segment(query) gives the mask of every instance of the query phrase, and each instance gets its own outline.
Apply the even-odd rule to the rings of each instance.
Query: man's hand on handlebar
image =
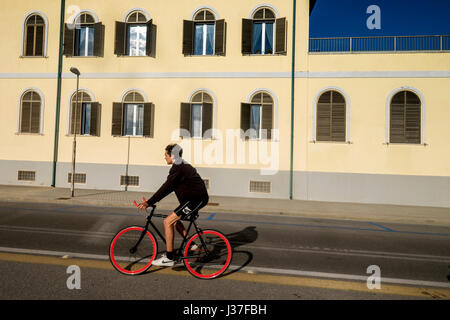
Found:
[[[143,202],[139,204],[138,203],[137,208],[138,208],[142,210],[144,210],[149,207],[148,203],[147,202]]]

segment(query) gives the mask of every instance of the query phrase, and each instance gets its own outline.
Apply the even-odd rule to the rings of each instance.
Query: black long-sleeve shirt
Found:
[[[188,200],[197,199],[208,199],[209,197],[203,180],[197,172],[197,170],[184,161],[179,164],[173,164],[170,170],[166,181],[151,198],[146,201],[150,205],[155,204],[174,191],[180,203],[184,203]]]

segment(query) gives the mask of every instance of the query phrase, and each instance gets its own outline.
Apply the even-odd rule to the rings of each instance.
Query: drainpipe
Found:
[[[62,75],[63,41],[64,20],[65,12],[65,0],[61,0],[60,26],[59,52],[58,65],[57,91],[56,104],[55,128],[54,139],[53,165],[52,174],[52,182],[51,186],[55,188],[56,182],[55,184],[56,178],[56,167],[58,156],[59,129],[60,115],[61,90]]]
[[[293,159],[294,137],[294,98],[295,90],[294,92],[295,78],[295,43],[296,21],[296,0],[293,0],[293,21],[292,44],[292,53],[291,76],[291,121],[290,144],[290,182],[289,199],[292,200],[293,198]]]

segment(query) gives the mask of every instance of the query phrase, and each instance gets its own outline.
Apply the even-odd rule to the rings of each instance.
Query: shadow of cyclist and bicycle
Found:
[[[255,242],[258,237],[258,232],[255,226],[249,226],[240,231],[224,235],[228,238],[228,239],[232,248],[233,254],[231,263],[232,267],[228,268],[228,270],[220,277],[225,277],[228,275],[239,271],[246,267],[253,259],[253,255],[250,251],[244,250],[240,250],[240,246],[246,245],[250,243]],[[177,271],[184,271],[186,267],[182,266],[177,266],[172,268],[172,270]],[[164,268],[158,268],[156,269],[152,268],[146,272],[146,274],[156,272]],[[217,248],[219,255],[222,248]]]

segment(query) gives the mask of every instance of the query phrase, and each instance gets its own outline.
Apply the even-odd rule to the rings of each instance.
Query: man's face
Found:
[[[169,155],[167,151],[165,151],[165,157],[166,163],[170,165],[171,164],[173,164],[173,158]]]

